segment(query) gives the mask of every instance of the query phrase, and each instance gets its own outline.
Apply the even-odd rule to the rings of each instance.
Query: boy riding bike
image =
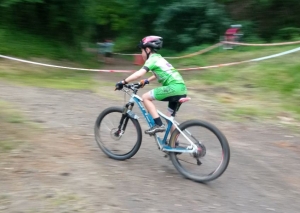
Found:
[[[123,85],[142,77],[145,74],[150,71],[151,71],[155,74],[149,78],[141,80],[140,83],[143,88],[145,84],[147,84],[156,79],[162,84],[162,86],[154,89],[142,95],[144,106],[154,119],[156,125],[145,131],[145,133],[150,135],[154,134],[158,132],[162,132],[166,131],[166,127],[162,122],[156,110],[153,100],[164,101],[169,101],[168,110],[171,116],[175,116],[176,113],[181,105],[178,103],[179,99],[186,97],[187,89],[184,81],[182,77],[178,71],[159,54],[158,55],[157,51],[162,48],[163,41],[162,37],[156,36],[147,36],[141,40],[138,46],[142,52],[142,57],[145,62],[144,66],[138,71],[126,78],[116,84],[116,90],[121,90],[123,87]]]

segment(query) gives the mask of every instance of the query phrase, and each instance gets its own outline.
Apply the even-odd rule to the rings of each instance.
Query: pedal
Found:
[[[200,166],[202,164],[200,160],[198,158],[197,160],[197,165]]]
[[[155,135],[155,133],[153,134],[146,134],[145,132],[145,134],[150,136],[151,137]]]
[[[169,158],[169,154],[167,153],[165,153],[164,157],[167,158]]]

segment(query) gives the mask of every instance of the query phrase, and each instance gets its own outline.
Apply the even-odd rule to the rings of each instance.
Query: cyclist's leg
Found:
[[[180,98],[186,97],[187,89],[186,91],[186,86],[183,84],[171,84],[171,85],[163,87],[161,87],[163,91],[163,93],[158,93],[157,95],[157,91],[154,91],[156,96],[155,96],[157,100],[162,101],[167,101],[169,102],[168,107],[168,115],[170,116],[174,116],[175,118],[175,115],[179,108],[181,104],[179,103],[178,102]],[[176,127],[172,126],[171,131],[172,133],[175,128]]]
[[[179,102],[180,99],[186,97],[187,90],[186,89],[185,85],[179,84],[180,85],[175,85],[175,87],[173,87],[176,92],[175,91],[174,96],[171,96],[164,99],[161,101],[169,101],[168,106],[168,115],[170,116],[174,116],[175,118],[176,113],[179,109],[181,105]],[[173,125],[171,128],[171,133],[175,130],[175,126]]]
[[[171,85],[159,87],[152,90],[142,96],[144,101],[145,106],[154,119],[155,123],[157,124],[156,126],[145,131],[146,134],[153,134],[159,131],[165,131],[165,127],[162,124],[162,122],[156,110],[156,108],[152,101],[154,100],[165,101],[170,101],[175,102],[179,100],[182,96],[182,95],[186,95],[186,86],[183,84],[171,84]]]
[[[174,116],[175,118],[176,113],[179,109],[181,105],[181,103],[177,102],[181,99],[179,98],[183,98],[187,96],[186,95],[182,95],[180,96],[176,96],[170,97],[171,99],[171,101],[169,101],[168,108],[169,116]],[[171,136],[174,130],[175,130],[175,126],[173,125],[172,125],[170,134]],[[178,145],[179,147],[179,143],[178,139],[175,143],[176,148]],[[177,101],[174,101],[175,100]]]
[[[143,100],[144,104],[144,105],[147,110],[151,115],[153,118],[156,125],[152,127],[148,130],[145,131],[146,134],[153,134],[157,132],[162,132],[166,130],[166,129],[162,122],[160,117],[157,112],[156,108],[153,102],[154,98],[150,91],[142,95]]]
[[[184,94],[185,96],[187,92],[186,87],[184,84],[171,84],[171,85],[159,87],[154,89],[150,91],[150,93],[153,98],[154,99],[160,101],[170,101],[175,102],[179,100]],[[181,96],[180,97],[180,98],[177,97]]]
[[[169,101],[168,97],[173,96],[174,90],[169,86],[164,86],[160,87],[153,89],[150,91],[142,95],[142,96],[144,103],[145,106],[148,111],[152,116],[154,118],[160,117],[159,116],[155,106],[153,102],[153,100],[164,101]]]
[[[174,96],[172,97],[173,99],[172,101],[169,101],[168,108],[169,116],[174,116],[175,118],[175,115],[179,108],[181,104],[177,101],[181,98],[180,96],[178,97],[179,96],[174,97]],[[175,126],[173,125],[171,129],[171,133],[175,130]],[[174,101],[174,99],[176,99],[178,100]],[[183,97],[187,96],[185,95],[183,96],[182,97]]]
[[[186,86],[183,84],[172,84],[168,86],[167,87],[169,92],[161,95],[160,96],[159,98],[156,98],[156,100],[164,101],[168,101],[169,102],[168,107],[168,111],[170,116],[174,116],[174,118],[177,111],[178,111],[181,104],[178,101],[182,98],[186,97],[187,91]]]
[[[142,97],[144,104],[145,108],[146,108],[153,118],[159,117],[158,116],[158,112],[157,114],[156,108],[153,102],[154,99],[151,94],[151,91],[148,92],[142,95]]]

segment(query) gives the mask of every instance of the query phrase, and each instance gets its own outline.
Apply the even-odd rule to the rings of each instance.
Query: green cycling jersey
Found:
[[[144,65],[144,68],[148,71],[152,71],[156,77],[159,83],[160,83],[164,86],[167,86],[171,84],[185,84],[183,79],[179,72],[159,54],[153,52],[147,60]]]

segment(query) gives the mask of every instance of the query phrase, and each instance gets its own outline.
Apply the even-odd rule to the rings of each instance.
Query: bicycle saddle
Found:
[[[190,97],[186,97],[184,98],[180,98],[178,102],[182,103],[187,102],[192,99]]]

